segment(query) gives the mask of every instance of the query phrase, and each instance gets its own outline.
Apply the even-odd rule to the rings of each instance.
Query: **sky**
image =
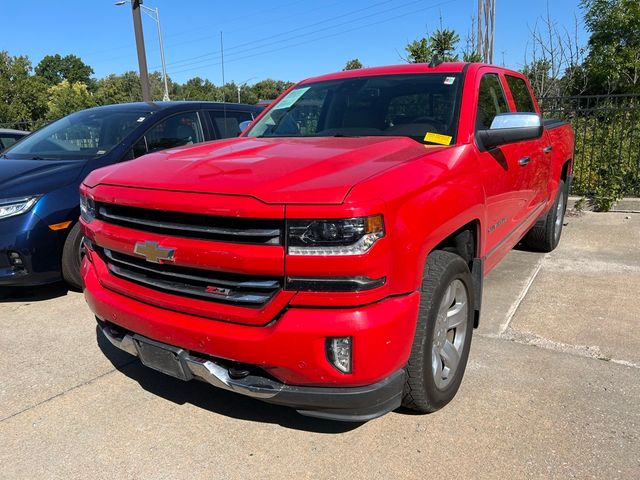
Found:
[[[439,27],[441,16],[444,27],[455,29],[461,37],[460,48],[471,26],[471,18],[477,7],[477,0],[256,0],[228,1],[206,0],[144,0],[144,6],[159,9],[168,74],[174,81],[183,82],[196,75],[221,84],[220,31],[223,39],[225,80],[251,84],[265,78],[293,81],[342,69],[349,59],[358,57],[366,67],[402,63],[405,44]],[[92,67],[97,78],[138,68],[130,6],[114,6],[115,0],[4,0],[2,4],[3,32],[0,48],[14,55],[28,55],[34,66],[46,54],[75,54]],[[574,31],[574,18],[583,19],[578,0],[496,0],[496,24],[494,62],[515,69],[522,68],[527,50],[531,49],[531,30],[549,6],[551,17],[560,27]],[[159,70],[161,65],[156,22],[143,14],[143,23],[149,71]],[[579,40],[584,43],[588,36],[580,25]]]

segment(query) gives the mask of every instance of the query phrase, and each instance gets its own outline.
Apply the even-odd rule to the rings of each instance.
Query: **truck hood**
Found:
[[[252,138],[248,137],[206,143],[186,148],[173,149],[144,156],[136,160],[94,171],[84,182],[89,186],[104,184],[154,189],[251,196],[268,203],[337,204],[343,202],[350,189],[358,183],[380,172],[444,147],[424,146],[406,137],[367,137],[351,138],[337,137],[275,138]]]
[[[0,161],[0,198],[11,198],[46,193],[69,184],[77,179],[86,164],[84,160],[21,160],[2,157]]]

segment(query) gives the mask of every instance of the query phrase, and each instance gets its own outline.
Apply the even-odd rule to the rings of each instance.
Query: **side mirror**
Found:
[[[490,129],[478,131],[478,140],[482,147],[487,150],[492,149],[501,145],[540,138],[543,132],[543,127],[540,115],[535,113],[506,113],[497,115],[493,120]]]
[[[239,135],[247,129],[247,128],[252,122],[251,120],[247,120],[239,123],[239,131],[240,129]]]

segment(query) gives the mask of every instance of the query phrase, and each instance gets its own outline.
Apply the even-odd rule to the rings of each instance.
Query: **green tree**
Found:
[[[41,119],[47,110],[46,95],[47,85],[43,79],[31,75],[31,63],[27,56],[11,56],[5,51],[0,51],[0,123],[12,123],[36,120]]]
[[[48,94],[49,98],[48,105],[47,119],[52,120],[59,118],[74,112],[88,108],[96,105],[95,99],[85,84],[78,82],[72,84],[64,79],[61,83],[49,87]]]
[[[38,64],[35,68],[35,74],[45,79],[49,84],[54,85],[66,80],[72,84],[79,82],[89,86],[92,82],[91,75],[94,73],[92,68],[75,55],[67,55],[63,57],[58,54],[53,55],[46,55]]]
[[[189,80],[179,88],[178,98],[185,100],[204,100],[213,101],[217,99],[218,94],[218,90],[210,80],[199,77],[194,77]]]
[[[453,30],[441,27],[426,37],[420,38],[409,43],[405,48],[408,55],[406,59],[409,63],[427,63],[436,57],[440,60],[447,62],[457,61],[460,57],[455,51],[460,38],[458,34]]]
[[[636,0],[582,0],[581,5],[585,11],[585,25],[590,34],[588,45],[588,53],[585,66],[589,80],[589,87],[590,93],[640,93],[640,3]]]
[[[271,79],[269,78],[256,83],[252,86],[250,88],[257,101],[262,100],[272,100],[276,98],[284,91],[292,85],[292,82]]]
[[[95,96],[96,103],[101,105],[141,101],[142,97],[140,79],[137,73],[133,71],[129,71],[119,75],[112,74],[97,81]]]
[[[343,69],[343,71],[358,69],[360,69],[364,67],[360,60],[357,58],[355,58],[348,61]]]

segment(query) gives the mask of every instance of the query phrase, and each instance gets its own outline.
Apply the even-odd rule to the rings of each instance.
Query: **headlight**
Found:
[[[35,204],[39,198],[39,196],[31,196],[27,197],[4,199],[0,199],[0,219],[2,219],[14,216],[28,212]]]
[[[91,222],[95,217],[95,205],[93,199],[81,194],[80,199],[80,208],[81,218],[87,223]]]
[[[288,254],[293,255],[358,255],[367,252],[376,241],[384,236],[384,224],[382,214],[373,216],[343,219],[303,220],[288,220]]]

